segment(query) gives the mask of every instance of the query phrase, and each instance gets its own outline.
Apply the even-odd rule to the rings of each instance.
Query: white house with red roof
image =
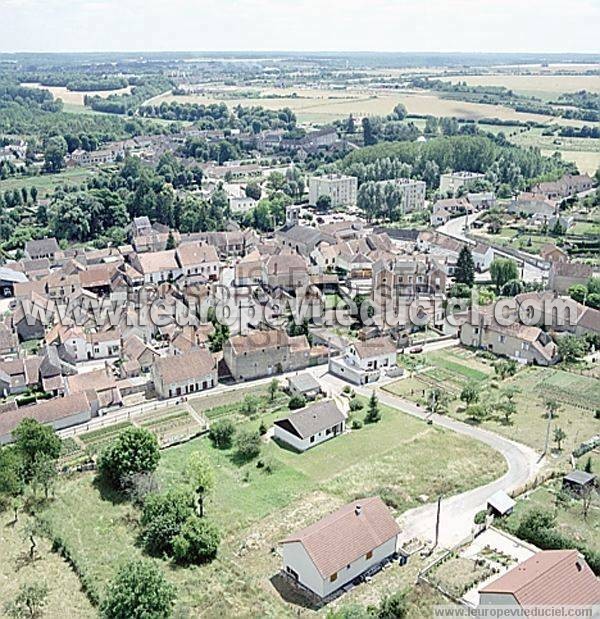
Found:
[[[362,574],[393,556],[397,551],[400,528],[388,508],[379,497],[369,497],[351,502],[321,520],[290,536],[282,541],[283,569],[289,577],[321,598],[325,598]]]

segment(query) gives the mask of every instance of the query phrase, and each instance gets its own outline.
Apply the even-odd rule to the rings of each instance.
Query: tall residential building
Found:
[[[480,173],[465,171],[456,171],[442,174],[440,178],[440,185],[439,189],[441,193],[445,195],[447,192],[451,191],[453,195],[464,185],[470,182],[480,179],[484,179],[485,175]]]
[[[377,184],[384,186],[388,184],[392,184],[402,192],[402,199],[400,203],[400,207],[403,213],[407,213],[419,210],[423,210],[425,206],[426,184],[424,181],[406,178],[393,179],[381,181]]]
[[[336,208],[342,206],[355,206],[357,202],[357,192],[358,182],[356,177],[333,174],[329,175],[309,178],[309,204],[316,205],[318,199],[322,196],[328,196],[331,200],[331,207]]]

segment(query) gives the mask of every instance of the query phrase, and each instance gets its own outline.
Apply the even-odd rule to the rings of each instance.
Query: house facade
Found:
[[[353,501],[323,519],[292,535],[282,541],[283,571],[288,577],[320,598],[327,597],[368,570],[394,556],[397,551],[400,528],[387,507],[379,497],[371,497]]]
[[[177,397],[213,388],[217,385],[217,364],[215,359],[207,350],[198,348],[184,354],[159,358],[152,367],[152,373],[155,390],[159,398],[166,398]]]

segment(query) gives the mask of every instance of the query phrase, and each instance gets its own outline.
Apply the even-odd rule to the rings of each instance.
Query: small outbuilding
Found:
[[[290,395],[302,396],[308,400],[314,400],[321,392],[321,388],[319,382],[309,373],[305,372],[288,378],[288,388]]]
[[[501,516],[510,515],[512,512],[516,503],[505,491],[499,490],[490,497],[487,502],[487,506],[488,512],[494,515]]]
[[[596,477],[594,474],[579,470],[574,470],[563,477],[563,489],[564,489],[576,494],[580,494],[595,486]]]

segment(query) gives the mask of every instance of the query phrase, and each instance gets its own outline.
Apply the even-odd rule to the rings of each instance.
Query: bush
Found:
[[[290,398],[288,403],[288,407],[290,410],[294,410],[302,408],[306,406],[306,401],[304,397],[300,395],[295,395]]]
[[[355,398],[351,400],[350,405],[350,411],[354,412],[360,410],[364,408],[364,404],[358,399]]]
[[[480,510],[475,514],[474,519],[474,523],[477,524],[484,524],[486,519],[487,514],[487,510]]]
[[[210,522],[193,514],[186,521],[181,528],[180,532],[173,540],[173,554],[174,558],[178,563],[187,564],[200,564],[211,560],[216,556],[220,540],[220,534],[216,526]]]
[[[141,525],[142,529],[141,536],[148,552],[153,555],[172,554],[174,540],[180,533],[184,523],[194,514],[194,496],[189,490],[182,488],[175,488],[164,494],[153,494],[148,496],[143,507],[141,519]]]
[[[148,560],[133,560],[123,565],[118,571],[108,587],[107,593],[100,607],[101,615],[107,619],[123,619],[166,618],[171,616],[176,596],[175,588],[167,582],[160,568]]]
[[[351,425],[352,429],[357,430],[362,428],[363,426],[363,422],[359,419],[353,419]]]
[[[214,446],[219,449],[226,449],[231,447],[236,430],[232,421],[227,419],[216,421],[216,422],[210,426],[209,434],[208,435]]]
[[[159,447],[155,435],[143,428],[130,427],[118,435],[109,447],[101,454],[98,465],[101,474],[107,478],[114,486],[121,488],[124,481],[128,476],[138,473],[150,473],[155,470],[160,459]]]
[[[259,433],[255,431],[243,430],[238,435],[236,441],[236,451],[239,458],[246,461],[257,457],[260,453],[261,441]]]

